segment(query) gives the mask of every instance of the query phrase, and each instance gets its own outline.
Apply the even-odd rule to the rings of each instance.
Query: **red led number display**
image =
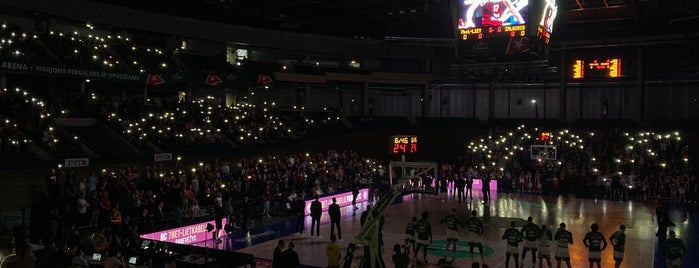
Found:
[[[413,154],[417,153],[418,147],[418,140],[417,136],[411,135],[402,135],[400,136],[391,136],[389,141],[390,149],[390,153],[399,155],[404,154]]]

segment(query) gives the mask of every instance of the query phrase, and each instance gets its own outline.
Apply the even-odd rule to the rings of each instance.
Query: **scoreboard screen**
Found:
[[[413,154],[417,153],[418,143],[418,137],[414,135],[397,135],[395,136],[391,136],[389,142],[389,150],[390,154],[394,155]]]
[[[604,59],[577,59],[572,61],[572,79],[593,78],[617,78],[622,76],[622,60],[619,58],[608,58]]]
[[[539,22],[539,26],[540,26],[542,30],[550,34],[553,32],[553,27],[554,23],[557,13],[558,7],[555,0],[544,0],[545,2],[543,6],[543,10],[541,18]]]
[[[508,37],[525,36],[527,31],[528,13],[528,8],[529,0],[464,0],[458,2],[457,9],[457,27],[460,40],[477,40],[492,37]]]
[[[558,6],[554,0],[542,0],[543,4],[541,12],[541,17],[536,28],[537,30],[536,34],[539,39],[543,40],[545,44],[549,44],[551,36],[553,29],[555,19],[557,15]]]

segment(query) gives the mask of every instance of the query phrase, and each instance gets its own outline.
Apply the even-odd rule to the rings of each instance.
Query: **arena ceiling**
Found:
[[[356,0],[348,1],[326,0],[201,0],[180,1],[160,0],[93,0],[100,2],[121,5],[136,9],[246,26],[285,30],[297,32],[358,38],[382,39],[389,37],[453,38],[454,34],[450,0]],[[653,35],[691,31],[699,21],[699,1],[693,0],[558,0],[559,9],[554,40],[567,40],[583,38],[607,38],[623,36]]]

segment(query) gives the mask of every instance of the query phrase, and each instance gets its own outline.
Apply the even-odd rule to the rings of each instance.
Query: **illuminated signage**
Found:
[[[216,226],[215,221],[204,222],[186,226],[145,234],[139,236],[144,239],[179,244],[183,244],[187,245],[205,241],[212,238],[212,233],[207,232],[207,225],[210,224]],[[228,220],[224,218],[221,225],[225,226]],[[220,230],[220,232],[225,232],[225,230]]]
[[[417,153],[418,144],[418,140],[417,136],[411,135],[402,135],[400,136],[391,136],[389,142],[389,149],[391,154],[413,154]]]
[[[352,192],[347,192],[343,193],[329,196],[320,197],[319,200],[322,205],[322,211],[327,211],[330,204],[332,204],[332,198],[336,198],[337,204],[341,207],[347,206],[352,204],[353,197]],[[359,189],[359,194],[356,201],[358,203],[360,203],[368,200],[369,196],[369,191],[367,187],[363,189]],[[310,215],[310,209],[311,203],[316,199],[305,200],[305,215]]]
[[[525,36],[526,32],[526,24],[528,20],[528,14],[527,9],[529,0],[466,0],[459,1],[457,14],[458,16],[457,26],[460,40],[476,40],[488,37],[508,37]]]
[[[482,183],[483,185],[482,179],[478,178],[474,178],[476,179],[473,179],[472,189],[475,190],[481,190],[482,188]],[[491,180],[489,184],[490,186],[490,191],[495,192],[497,192],[497,180]]]
[[[613,58],[609,59],[601,60],[596,59],[586,60],[574,60],[572,67],[572,78],[576,79],[587,78],[616,78],[621,77],[622,64],[622,60],[618,58]]]
[[[549,34],[553,32],[553,27],[557,12],[558,7],[555,0],[545,0],[545,2],[541,18],[539,22],[541,29]]]

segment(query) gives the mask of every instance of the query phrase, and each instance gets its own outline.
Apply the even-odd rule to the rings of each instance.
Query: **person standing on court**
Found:
[[[427,263],[427,252],[429,244],[431,244],[432,240],[432,234],[431,225],[429,221],[427,220],[429,216],[428,212],[424,211],[421,215],[421,219],[417,221],[416,226],[417,237],[415,253],[414,254],[415,259],[417,260],[417,255],[420,249],[423,248],[423,258],[425,263]]]
[[[515,223],[516,222],[512,221],[509,228],[502,234],[502,239],[507,241],[505,268],[509,267],[510,256],[512,256],[514,260],[515,264],[515,268],[519,268],[519,251],[518,247],[520,242],[523,240],[521,232],[515,228]]]
[[[336,202],[337,202],[336,198],[332,198],[332,203],[330,206],[329,204],[328,213],[331,223],[331,236],[335,234],[335,226],[337,229],[337,238],[342,241],[342,234],[341,230],[340,221],[341,216],[340,207]]]
[[[615,268],[619,268],[623,260],[624,251],[625,247],[625,231],[626,227],[622,224],[616,232],[609,237],[610,242],[613,247],[614,252],[613,254],[613,258],[615,262]]]
[[[305,213],[305,203],[302,197],[297,196],[294,200],[292,204],[292,209],[294,212],[296,216],[296,231],[299,235],[303,234],[304,229]]]
[[[490,198],[490,187],[491,177],[488,175],[487,175],[482,178],[482,184],[483,204],[487,204]]]
[[[455,179],[454,187],[455,187],[457,192],[458,202],[460,203],[464,201],[464,188],[466,184],[464,180],[465,179],[460,176],[456,178]]]
[[[484,263],[484,255],[483,248],[481,240],[481,236],[483,233],[483,225],[481,220],[476,217],[477,212],[474,209],[471,213],[472,217],[467,220],[466,225],[468,229],[467,239],[466,239],[469,245],[470,249],[470,256],[473,263],[474,252],[474,248],[477,247],[479,251],[481,258],[481,263]]]
[[[319,237],[320,237],[319,229],[320,225],[320,220],[322,213],[322,205],[320,201],[319,202],[319,198],[316,194],[315,199],[312,203],[311,201],[310,211],[310,215],[312,219],[311,234],[311,236],[313,236],[315,230],[315,235]]]
[[[521,233],[524,239],[522,255],[522,262],[526,258],[527,251],[531,251],[532,263],[534,266],[536,262],[537,243],[537,239],[539,236],[539,226],[533,223],[533,217],[529,216],[525,225],[521,228]]]
[[[454,207],[451,214],[442,219],[441,224],[447,223],[446,238],[447,242],[445,250],[450,251],[449,247],[452,245],[451,254],[452,252],[452,259],[456,258],[455,257],[458,240],[458,233],[459,229],[464,227],[466,225],[460,221],[456,215],[456,210]]]
[[[545,259],[549,268],[551,267],[550,252],[550,242],[553,237],[551,232],[546,225],[542,225],[538,235],[538,248],[539,268],[543,268],[543,262]]]
[[[272,262],[272,268],[280,268],[284,267],[283,260],[283,255],[285,243],[284,240],[280,239],[277,246],[274,250]]]
[[[353,184],[352,182],[352,200],[353,210],[357,210],[359,209],[356,204],[356,201],[359,195],[359,190],[357,185],[357,181],[356,180]]]
[[[678,239],[674,231],[669,231],[669,239],[666,240],[664,245],[666,250],[667,266],[665,267],[672,268],[682,268],[682,263],[683,253],[685,253],[686,249],[684,245],[682,240]]]
[[[466,187],[466,196],[469,196],[470,199],[473,199],[473,188],[472,190],[473,182],[473,171],[470,167],[469,170],[467,173],[466,180],[465,179]]]
[[[566,223],[560,223],[559,228],[556,232],[553,239],[557,242],[557,246],[555,256],[557,263],[557,268],[561,268],[561,263],[562,261],[566,263],[568,268],[571,268],[569,250],[568,246],[573,244],[573,237],[572,233],[566,230]]]
[[[599,227],[595,222],[591,226],[591,231],[586,234],[583,240],[584,245],[589,249],[588,258],[590,264],[589,267],[592,268],[596,263],[598,268],[601,268],[601,253],[608,245],[606,240],[603,234],[599,232]]]
[[[341,255],[341,251],[340,247],[336,244],[336,236],[332,233],[330,237],[330,241],[326,246],[326,254],[328,258],[328,268],[339,268],[340,264]]]
[[[406,236],[405,241],[404,247],[405,247],[407,252],[409,253],[411,249],[414,250],[416,245],[415,230],[417,222],[417,217],[413,217],[411,222],[408,222],[405,231]]]

